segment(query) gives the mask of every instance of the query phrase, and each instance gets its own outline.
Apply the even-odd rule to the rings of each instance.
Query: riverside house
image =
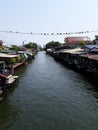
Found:
[[[71,48],[81,47],[85,45],[90,44],[92,43],[89,37],[85,36],[85,37],[80,36],[82,37],[66,37],[64,40],[65,45],[70,47]]]

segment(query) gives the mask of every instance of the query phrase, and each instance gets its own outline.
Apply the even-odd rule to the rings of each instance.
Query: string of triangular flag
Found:
[[[12,31],[4,31],[0,30],[1,33],[6,33],[19,34],[23,34],[36,35],[66,35],[79,34],[83,34],[87,33],[98,32],[98,30],[89,31],[85,31],[73,32],[67,32],[63,33],[65,32],[61,33],[37,33],[29,32],[31,33],[26,32]]]

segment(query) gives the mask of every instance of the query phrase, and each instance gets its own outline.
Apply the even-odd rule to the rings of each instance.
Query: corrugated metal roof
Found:
[[[0,58],[14,58],[19,56],[17,55],[11,55],[3,53],[0,53]]]
[[[86,45],[85,47],[89,49],[97,48],[98,50],[98,45]]]
[[[89,54],[85,54],[81,55],[81,57],[85,57],[89,59],[96,60],[98,60],[98,55],[94,55],[87,53]]]
[[[86,54],[82,54],[81,57],[87,57],[91,54],[88,53]]]
[[[14,50],[0,50],[1,53],[16,53],[16,51]]]
[[[65,53],[69,53],[73,54],[77,52],[83,51],[84,50],[80,48],[77,48],[73,49],[69,49],[64,51]]]
[[[93,55],[89,56],[89,59],[96,60],[98,60],[98,55]]]

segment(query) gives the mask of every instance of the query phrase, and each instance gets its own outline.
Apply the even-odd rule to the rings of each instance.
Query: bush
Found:
[[[17,57],[17,62],[21,62],[22,59],[20,55]]]

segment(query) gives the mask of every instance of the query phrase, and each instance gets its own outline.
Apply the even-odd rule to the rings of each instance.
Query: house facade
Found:
[[[66,37],[64,40],[65,45],[69,46],[73,48],[77,47],[78,45],[80,47],[86,45],[87,44],[91,44],[91,41],[89,37],[85,36],[83,37]]]

